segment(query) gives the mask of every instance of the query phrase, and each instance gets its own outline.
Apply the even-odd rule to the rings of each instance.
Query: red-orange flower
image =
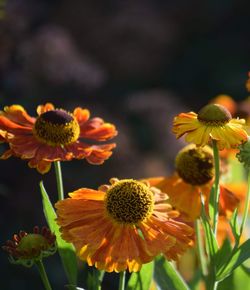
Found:
[[[191,243],[192,228],[185,223],[176,220],[179,214],[178,212],[172,209],[171,205],[167,203],[167,195],[145,183],[130,179],[119,180],[117,179],[111,179],[111,185],[103,185],[97,190],[82,188],[69,194],[70,198],[57,202],[55,206],[57,210],[58,217],[57,222],[59,224],[63,239],[74,244],[78,255],[82,260],[86,260],[90,266],[94,265],[98,268],[110,272],[114,271],[119,272],[127,269],[130,271],[139,271],[142,265],[151,261],[159,254],[162,253],[169,259],[177,259]]]
[[[101,164],[111,156],[115,144],[100,144],[100,141],[105,141],[114,137],[117,133],[115,126],[109,123],[104,123],[103,119],[97,118],[89,119],[90,113],[87,109],[83,109],[79,107],[75,108],[72,114],[62,109],[57,109],[50,103],[38,106],[37,109],[38,116],[36,118],[29,116],[23,107],[19,105],[13,105],[5,108],[0,113],[0,128],[8,133],[6,140],[11,148],[3,154],[0,158],[5,159],[13,155],[29,161],[28,163],[31,168],[36,168],[40,173],[44,173],[48,172],[53,161],[67,161],[74,158],[79,159],[85,158],[90,164]]]

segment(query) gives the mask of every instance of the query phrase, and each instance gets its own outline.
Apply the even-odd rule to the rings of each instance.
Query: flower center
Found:
[[[119,223],[130,224],[136,224],[141,221],[142,221],[148,217],[152,214],[154,201],[153,200],[153,194],[149,187],[141,182],[130,179],[125,179],[119,181],[114,184],[108,189],[106,194],[105,201],[106,209],[108,213],[115,221]]]
[[[39,234],[28,234],[22,238],[17,247],[17,251],[23,256],[26,258],[33,257],[36,255],[38,256],[40,254],[41,250],[44,250],[49,248],[49,244],[45,237]]]
[[[224,106],[217,104],[209,104],[205,106],[198,112],[198,117],[197,117],[199,121],[211,126],[220,126],[224,125],[229,122],[232,118],[231,114]]]
[[[66,145],[70,144],[74,142],[78,139],[80,132],[80,128],[78,123],[76,119],[70,114],[63,110],[56,109],[58,110],[54,110],[48,111],[40,115],[37,119],[34,126],[33,131],[38,140],[49,145],[54,146]]]
[[[193,144],[190,144],[182,149],[177,155],[175,162],[176,170],[179,176],[187,183],[194,185],[203,185],[210,181],[214,176],[214,171],[213,156],[212,149],[207,146],[201,147],[197,147]]]

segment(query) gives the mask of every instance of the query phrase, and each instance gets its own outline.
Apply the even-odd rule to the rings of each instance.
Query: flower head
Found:
[[[2,248],[10,255],[10,262],[16,264],[21,264],[28,267],[32,266],[35,261],[42,259],[55,253],[56,251],[56,247],[55,243],[56,237],[48,228],[44,227],[40,231],[38,226],[34,226],[33,233],[28,233],[24,231],[20,231],[19,234],[15,234],[12,240],[8,240]]]
[[[214,179],[214,173],[213,152],[210,146],[198,147],[192,144],[186,146],[177,154],[175,163],[176,171],[172,176],[159,178],[160,177],[147,179],[151,185],[153,185],[168,194],[170,203],[182,214],[182,218],[188,221],[193,221],[200,216],[201,208],[201,202],[200,198],[201,192],[204,197],[206,203],[206,207],[208,207],[209,198]],[[221,192],[219,204],[220,214],[227,215],[232,212],[239,202],[238,198],[231,192],[223,186],[221,184],[220,189]]]
[[[62,236],[66,241],[73,243],[77,250],[77,254],[82,260],[86,260],[90,266],[95,265],[98,269],[102,269],[108,272],[114,271],[119,272],[127,269],[130,271],[139,271],[142,265],[153,260],[156,255],[163,253],[168,259],[177,259],[191,243],[192,228],[186,224],[176,220],[179,214],[178,212],[172,209],[171,205],[167,203],[167,195],[146,183],[130,179],[111,179],[111,185],[101,185],[98,190],[82,188],[69,194],[70,198],[57,202],[55,206],[57,210],[58,217],[57,222],[59,224]]]
[[[223,150],[225,148],[234,148],[247,140],[247,133],[242,126],[245,124],[245,120],[241,119],[233,119],[230,113],[226,108],[221,105],[217,104],[208,104],[200,110],[197,114],[193,112],[185,113],[180,114],[174,118],[173,128],[173,132],[176,136],[178,138],[186,134],[185,141],[196,144],[198,146],[204,146],[212,140],[216,140],[218,145],[219,150]]]
[[[36,168],[41,173],[48,172],[53,161],[67,161],[74,158],[79,159],[85,159],[92,164],[101,164],[111,156],[115,144],[100,144],[100,141],[105,141],[114,137],[117,133],[114,125],[105,122],[99,118],[95,118],[89,119],[90,115],[89,111],[78,107],[74,109],[73,114],[62,109],[56,109],[52,104],[48,103],[47,104],[38,106],[37,110],[38,116],[35,118],[28,115],[24,108],[18,105],[13,105],[9,107],[5,107],[0,113],[0,129],[6,131],[8,135],[4,140],[9,143],[10,149],[1,156],[3,160],[13,155],[28,160],[29,167]]]

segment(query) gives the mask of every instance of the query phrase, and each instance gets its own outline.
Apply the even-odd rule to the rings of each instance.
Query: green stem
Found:
[[[213,148],[214,160],[215,172],[214,191],[213,210],[213,231],[216,238],[217,230],[218,219],[219,209],[219,203],[220,189],[219,185],[220,173],[220,162],[219,153],[216,141],[214,139],[213,142]]]
[[[56,161],[54,162],[56,177],[57,184],[58,196],[58,200],[63,200],[64,198],[64,194],[63,183],[61,167],[60,161]]]
[[[201,269],[203,277],[206,277],[208,274],[207,263],[205,255],[203,243],[201,235],[200,226],[200,221],[197,219],[195,222],[196,237],[197,241],[197,245],[198,255],[201,267]]]
[[[249,204],[250,198],[250,170],[248,170],[248,187],[246,199],[244,207],[244,209],[242,221],[240,229],[240,236],[242,235],[246,222],[248,215]]]
[[[37,267],[42,280],[45,288],[47,290],[52,290],[52,289],[49,282],[44,266],[42,260],[38,260],[37,259],[36,264]]]
[[[208,282],[206,286],[206,289],[209,290],[216,290],[218,286],[219,282],[217,281],[212,280],[214,279],[210,279],[208,278],[209,281]]]
[[[100,271],[98,279],[99,285],[98,286],[98,290],[101,290],[102,287],[101,286],[105,273],[105,271]]]
[[[119,284],[119,290],[124,290],[125,288],[125,277],[126,271],[122,271],[121,273],[120,271]]]

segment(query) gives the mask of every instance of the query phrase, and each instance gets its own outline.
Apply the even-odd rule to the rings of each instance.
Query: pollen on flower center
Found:
[[[49,145],[54,146],[66,145],[70,144],[74,142],[78,139],[80,132],[80,128],[78,123],[76,119],[70,114],[63,110],[56,109],[58,110],[54,110],[48,111],[40,115],[37,119],[34,126],[33,131],[38,140]]]
[[[209,104],[205,106],[198,112],[198,116],[197,117],[199,121],[205,123],[206,125],[217,126],[221,126],[229,122],[232,118],[231,114],[224,106],[217,104]]]
[[[126,179],[118,181],[114,184],[107,190],[105,200],[105,204],[107,212],[115,221],[119,223],[132,224],[136,224],[141,221],[142,221],[151,215],[153,210],[153,194],[149,187],[143,183],[130,179]]]
[[[203,185],[210,181],[213,178],[214,174],[213,153],[211,148],[207,146],[201,147],[197,147],[193,144],[192,144],[185,147],[177,154],[175,162],[176,170],[180,177],[187,183],[194,185]]]

